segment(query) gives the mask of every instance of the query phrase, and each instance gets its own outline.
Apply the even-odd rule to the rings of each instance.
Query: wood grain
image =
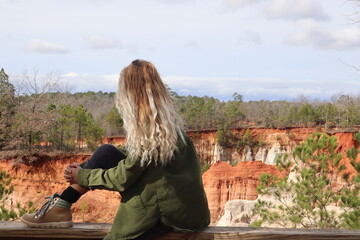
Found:
[[[164,236],[158,238],[155,240],[279,240],[277,239],[286,240],[360,240],[360,230],[320,229],[289,229],[267,228],[232,227],[210,227],[204,231],[199,233],[177,232],[168,233]],[[26,240],[25,239],[35,240],[52,239],[50,240],[93,239],[103,239],[110,229],[111,224],[95,223],[75,223],[73,227],[64,229],[32,228],[28,227],[20,222],[14,221],[0,221],[0,239]]]

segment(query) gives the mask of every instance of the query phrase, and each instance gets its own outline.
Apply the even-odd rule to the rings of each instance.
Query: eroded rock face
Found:
[[[211,186],[204,184],[206,187],[211,207],[212,218],[213,224],[217,224],[219,226],[247,226],[255,219],[250,219],[252,208],[258,199],[269,201],[275,204],[281,204],[271,197],[257,196],[256,200],[249,196],[245,197],[243,196],[238,199],[230,200],[224,204],[224,208],[218,207],[217,209],[213,206],[216,206],[215,202],[219,202],[218,206],[222,206],[224,197],[216,197],[216,191],[211,190]],[[261,147],[255,157],[256,160],[272,165],[276,163],[275,161],[278,154],[291,153],[292,151],[295,146],[290,142],[286,142],[290,145],[280,145],[279,142],[272,141],[274,144],[268,149]],[[338,144],[337,151],[343,154],[342,163],[346,165],[346,171],[354,172],[354,170],[346,156],[346,151],[353,146],[355,146],[354,134],[350,132],[341,132],[333,134],[338,140]],[[337,206],[329,206],[328,208],[335,212],[338,217],[342,212],[341,208]],[[296,181],[297,172],[291,172],[288,177],[288,181]],[[335,181],[334,188],[344,185],[344,181],[340,178]],[[302,141],[309,137],[311,133],[307,134],[302,134]],[[272,225],[268,225],[265,227],[284,227],[273,223]],[[227,187],[220,184],[218,186],[220,190]],[[223,167],[225,171],[230,171],[229,166]],[[233,179],[233,176],[226,175],[227,179]],[[219,218],[217,214],[223,212],[223,215]],[[360,161],[360,155],[358,155],[357,161]],[[207,174],[211,173],[211,169],[206,173]],[[289,158],[292,159],[291,154],[289,154]],[[228,181],[221,180],[221,182],[226,182]],[[276,138],[279,140],[279,134]],[[220,165],[218,169],[221,169]],[[217,174],[221,177],[221,174]],[[207,182],[207,179],[203,180]],[[288,202],[291,202],[289,198]]]
[[[203,174],[203,184],[207,195],[209,207],[211,214],[211,222],[216,223],[224,213],[224,206],[227,201],[236,199],[255,200],[258,196],[256,188],[259,183],[259,178],[261,174],[268,173],[268,174],[281,176],[281,175],[275,166],[268,165],[258,161],[253,161],[251,162],[241,162],[234,167],[225,162],[218,162],[212,166],[208,171]]]
[[[220,219],[216,225],[219,226],[225,226],[248,227],[252,223],[260,219],[257,217],[252,215],[252,209],[258,200],[243,200],[237,199],[239,200],[231,200],[226,203],[224,207],[224,215]],[[332,212],[336,215],[334,217],[339,221],[339,216],[345,211],[339,206],[327,206],[326,208],[328,212]],[[286,227],[289,228],[295,227],[290,223],[285,226],[283,224],[273,223],[271,224],[267,223],[263,223],[261,227],[282,228]],[[272,197],[268,197],[260,196],[257,198],[265,201],[270,202],[275,205],[283,205],[279,201],[275,200],[276,199]],[[291,205],[295,204],[290,199],[286,199],[286,202]],[[304,223],[309,224],[309,220],[308,222],[306,218],[303,219]],[[300,224],[296,228],[303,228]],[[314,211],[318,211],[319,209],[315,207]]]
[[[262,151],[266,153],[266,154],[263,155],[263,158],[259,159],[261,161],[267,164],[272,165],[276,165],[276,161],[278,157],[286,153],[288,153],[288,159],[291,161],[293,159],[291,154],[290,153],[294,150],[294,146],[281,146],[278,142],[270,147],[270,149],[259,149],[259,151]]]
[[[224,153],[224,148],[217,143],[214,146],[214,156],[212,162],[211,160],[211,164],[213,164],[220,161],[226,161],[226,159]]]
[[[193,140],[195,148],[198,152],[200,160],[213,164],[219,161],[235,162],[254,161],[260,161],[271,165],[275,165],[277,156],[284,153],[291,153],[295,146],[309,137],[314,132],[322,131],[321,129],[313,128],[294,128],[284,129],[262,128],[250,128],[250,132],[254,140],[261,142],[262,146],[258,148],[252,149],[246,146],[243,151],[239,153],[235,147],[225,148],[221,146],[217,143],[216,130],[211,130],[199,132],[188,132],[189,137]],[[231,129],[232,133],[240,140],[245,134],[248,129]]]
[[[224,207],[224,214],[220,219],[217,224],[217,226],[234,226],[247,227],[251,223],[251,219],[252,209],[253,207],[256,202],[256,200],[245,200],[238,199],[234,200],[227,201]]]
[[[56,155],[51,157],[46,157],[40,158],[34,165],[16,164],[15,166],[12,160],[0,160],[0,170],[6,170],[13,178],[12,183],[14,186],[15,190],[8,200],[7,203],[9,207],[15,206],[17,201],[24,204],[28,201],[32,201],[36,207],[40,207],[46,202],[45,197],[53,195],[55,193],[60,193],[69,186],[65,181],[62,175],[66,165],[75,162],[81,163],[89,157],[89,155]],[[73,220],[79,222],[104,222],[111,223],[116,212],[120,201],[120,196],[118,192],[113,192],[102,190],[89,191],[86,195],[81,197],[79,201],[73,205]]]
[[[217,223],[224,214],[224,204],[230,200],[255,200],[257,196],[256,187],[259,182],[260,175],[264,173],[279,175],[279,173],[274,165],[277,154],[289,152],[298,144],[306,139],[314,132],[319,130],[314,128],[294,128],[281,130],[268,128],[253,128],[249,130],[253,137],[264,142],[263,146],[257,149],[248,149],[242,153],[238,153],[236,149],[220,147],[217,143],[215,131],[189,132],[189,136],[193,141],[199,155],[199,159],[213,164],[209,170],[203,174],[203,181],[211,213],[211,219],[213,224]],[[14,165],[13,160],[0,160],[0,170],[5,170],[11,174],[13,178],[12,182],[15,186],[15,191],[9,200],[9,205],[19,202],[24,203],[30,199],[39,207],[45,202],[44,197],[51,195],[55,192],[61,193],[68,185],[63,179],[63,171],[66,165],[75,161],[81,162],[88,158],[89,155],[56,155],[49,157],[44,157],[36,164],[32,166],[21,164]],[[86,193],[74,206],[74,221],[112,222],[120,201],[119,193],[102,190],[97,190]],[[339,140],[338,151],[343,153],[355,144],[353,133],[334,133]],[[122,137],[104,139],[104,143],[112,143],[116,145],[124,145],[126,140]],[[240,138],[245,133],[247,129],[236,129],[232,132]],[[343,162],[349,171],[353,171],[353,167],[349,163],[348,159],[344,157]],[[232,166],[226,162],[241,162],[236,166]],[[245,219],[240,217],[241,221]]]
[[[197,151],[200,161],[209,163],[213,163],[215,159],[220,161],[223,153],[222,150],[223,150],[220,146],[216,146],[217,141],[216,136],[216,131],[209,130],[211,131],[192,131],[188,132],[188,135],[193,142],[194,145]]]
[[[265,164],[261,162],[242,162],[234,167],[225,162],[218,162],[211,167],[203,176],[204,187],[207,195],[213,223],[217,222],[219,218],[223,215],[223,209],[226,202],[233,199],[244,199],[253,200],[257,198],[256,186],[258,185],[260,175],[264,173],[278,174],[276,168]],[[21,164],[14,165],[12,160],[0,160],[0,169],[5,170],[13,176],[13,183],[16,191],[10,196],[9,204],[18,202],[25,203],[30,200],[34,202],[37,207],[40,207],[45,201],[44,197],[49,196],[56,192],[61,193],[68,185],[63,178],[63,171],[66,165],[75,162],[73,161],[82,162],[90,156],[69,156],[54,156],[49,159],[42,159],[32,166]],[[102,190],[89,191],[77,203],[73,205],[74,221],[111,222],[117,210],[120,201],[120,197],[119,193]]]

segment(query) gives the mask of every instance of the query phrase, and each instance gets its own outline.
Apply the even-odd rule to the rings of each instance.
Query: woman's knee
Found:
[[[114,146],[110,144],[104,144],[100,146],[99,146],[97,150],[93,153],[92,157],[89,160],[91,165],[96,168],[101,168],[106,169],[114,167],[123,159],[126,157],[119,149]]]
[[[105,155],[111,158],[117,158],[124,159],[126,157],[118,148],[113,145],[109,144],[104,144],[100,146],[99,145],[98,151],[101,152],[101,155]]]
[[[119,151],[116,147],[110,144],[104,144],[100,146],[95,150],[98,151],[111,152],[115,151]]]

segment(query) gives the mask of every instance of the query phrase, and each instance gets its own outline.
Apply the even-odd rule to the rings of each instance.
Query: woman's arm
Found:
[[[79,166],[70,168],[72,174],[68,174],[73,181],[69,183],[78,183],[82,187],[93,189],[104,189],[116,191],[124,191],[137,181],[137,180],[142,174],[146,167],[140,167],[140,160],[130,157],[128,157],[120,162],[116,167],[105,170],[103,169],[83,169]]]

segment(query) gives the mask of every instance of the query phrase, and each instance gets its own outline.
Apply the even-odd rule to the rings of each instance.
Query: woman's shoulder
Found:
[[[188,147],[192,145],[192,142],[188,135],[187,136],[186,132],[182,131],[182,132],[178,134],[178,140],[177,144],[178,148],[183,147]]]

